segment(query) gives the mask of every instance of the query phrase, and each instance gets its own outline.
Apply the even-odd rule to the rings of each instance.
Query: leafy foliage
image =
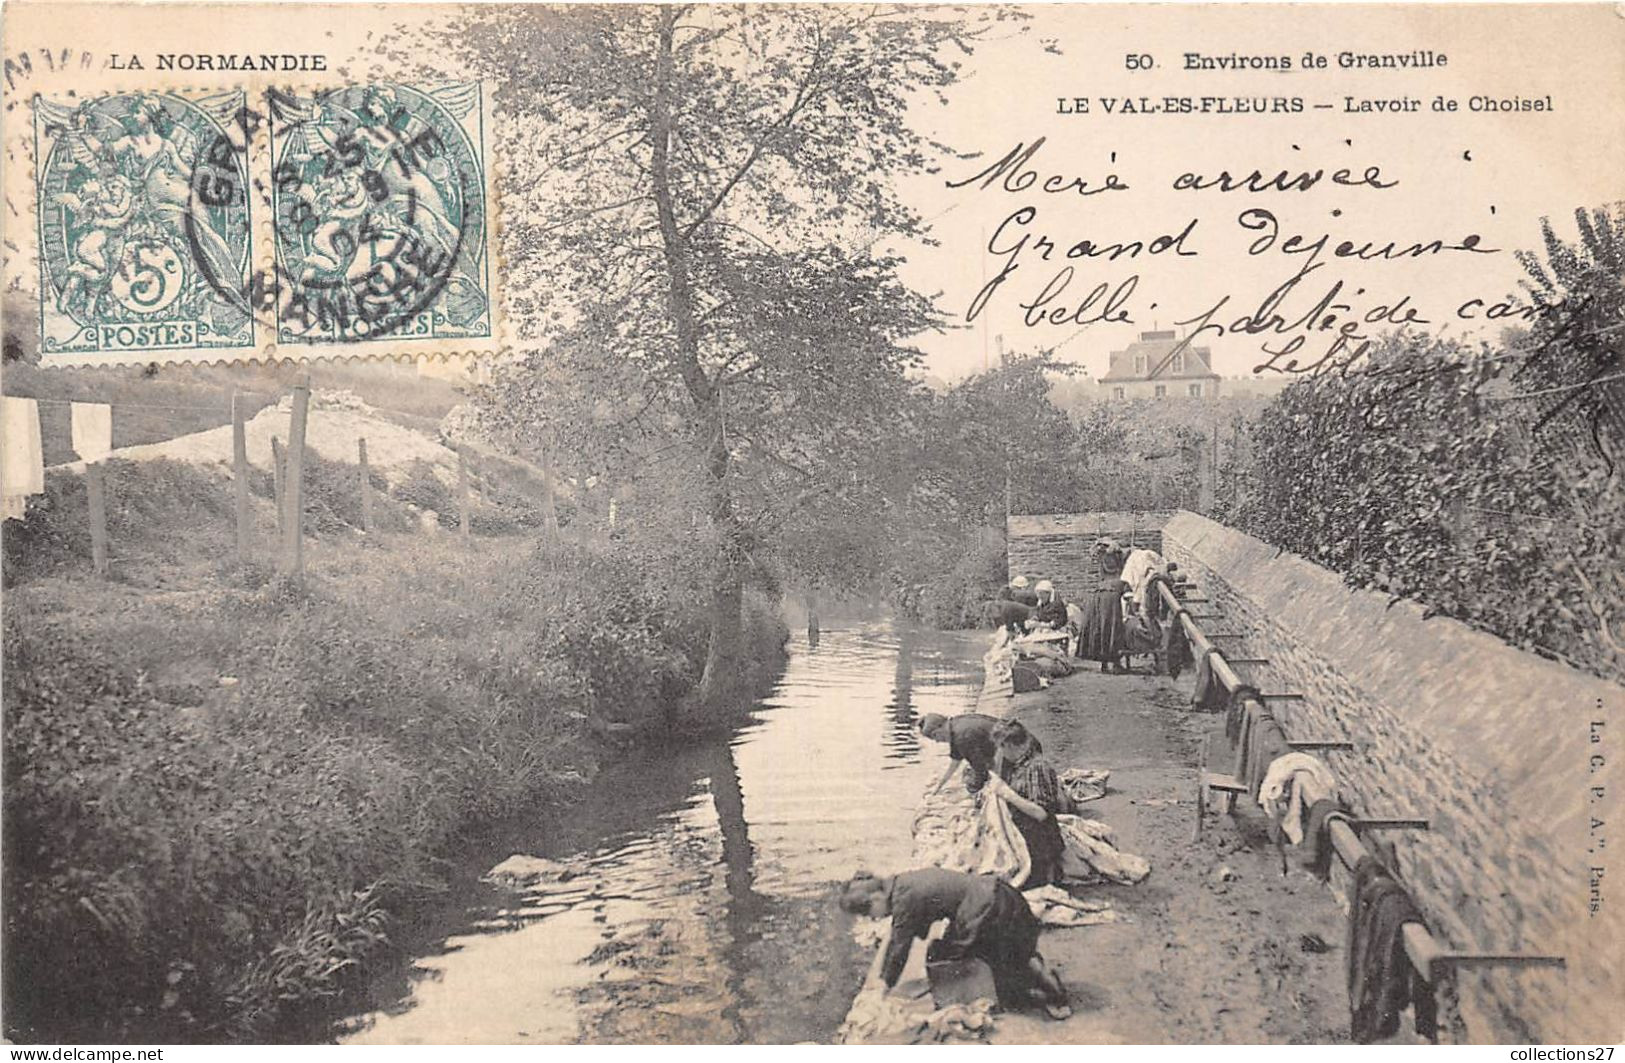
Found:
[[[1544,259],[1531,251],[1518,254],[1528,276],[1523,289],[1540,312],[1523,346],[1528,356],[1520,361],[1511,379],[1534,398],[1533,431],[1562,445],[1588,444],[1595,455],[1612,465],[1625,454],[1625,365],[1621,355],[1625,310],[1625,204],[1573,212],[1579,239],[1572,244],[1558,237],[1548,219],[1542,219]]]
[[[401,536],[358,544],[347,534],[313,542],[307,593],[291,594],[275,583],[248,590],[198,550],[230,552],[215,536],[176,535],[173,515],[209,514],[206,527],[231,527],[229,486],[201,471],[167,463],[127,462],[109,468],[123,495],[137,501],[121,548],[165,551],[161,591],[85,578],[82,551],[71,571],[26,553],[8,567],[4,641],[4,829],[9,1033],[46,1041],[99,1024],[102,1041],[262,1038],[281,1012],[341,990],[368,952],[385,942],[389,918],[437,883],[438,857],[465,827],[529,806],[567,803],[590,772],[601,740],[680,735],[727,720],[686,712],[704,658],[706,546],[646,536],[533,551],[520,540],[484,540],[476,551],[447,553],[443,540]],[[753,684],[778,665],[785,630],[763,598],[746,595]],[[51,541],[60,513],[48,499],[29,512],[36,546]],[[353,484],[354,466],[336,472]]]
[[[1199,508],[1203,464],[1218,413],[1213,404],[1172,400],[1130,404],[1089,402],[1067,413],[1054,404],[1055,384],[1070,368],[1041,355],[1007,358],[1000,367],[970,378],[940,395],[920,396],[909,410],[898,447],[899,479],[888,488],[896,502],[890,566],[893,583],[917,592],[921,617],[941,626],[957,627],[977,624],[976,606],[994,594],[1006,578],[1003,563],[989,560],[988,531],[1001,542],[1007,502],[1012,513]]]
[[[882,501],[864,486],[883,428],[912,390],[903,373],[917,358],[907,339],[938,324],[931,302],[898,282],[896,257],[871,250],[882,238],[923,239],[925,223],[892,189],[893,176],[928,168],[935,148],[910,123],[911,104],[959,77],[958,57],[1009,12],[834,7],[783,8],[670,6],[490,10],[475,19],[462,42],[475,69],[535,69],[536,79],[504,79],[500,104],[529,148],[515,159],[516,217],[547,220],[511,226],[506,247],[516,308],[538,347],[484,397],[490,435],[542,450],[579,486],[607,480],[623,492],[655,455],[675,454],[671,470],[690,487],[684,513],[717,544],[704,689],[714,697],[737,668],[740,588],[749,571],[777,567],[812,583],[850,578],[809,527],[827,528]]]
[[[1390,337],[1373,359],[1370,373],[1306,378],[1285,389],[1251,429],[1250,458],[1222,478],[1217,518],[1341,573],[1352,584],[1415,599],[1431,610],[1488,630],[1517,646],[1562,659],[1604,676],[1625,677],[1625,659],[1614,613],[1625,596],[1625,503],[1617,473],[1571,448],[1544,444],[1534,427],[1540,418],[1508,388],[1516,363],[1498,352],[1412,336]]]

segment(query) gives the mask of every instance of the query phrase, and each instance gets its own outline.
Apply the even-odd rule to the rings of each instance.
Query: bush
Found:
[[[108,537],[113,558],[136,555],[169,562],[221,555],[235,547],[235,502],[219,475],[192,464],[167,459],[144,461],[113,459],[103,463]],[[6,523],[4,539],[5,581],[9,585],[34,576],[89,568],[91,550],[86,489],[82,473],[55,468],[46,472],[44,494],[30,498],[25,520]]]
[[[1001,541],[975,542],[965,547],[949,569],[929,579],[921,586],[918,597],[919,620],[942,629],[968,629],[983,624],[982,605],[995,596],[1008,580],[1005,544]]]
[[[1625,510],[1616,473],[1563,447],[1543,447],[1519,402],[1505,401],[1504,358],[1454,344],[1410,337],[1392,339],[1374,356],[1371,373],[1304,378],[1281,393],[1251,429],[1251,458],[1221,479],[1218,519],[1343,574],[1349,583],[1415,599],[1431,610],[1485,629],[1520,647],[1562,659],[1600,675],[1625,679],[1625,657],[1605,621],[1625,593]]]
[[[8,1032],[23,1039],[182,1040],[261,1037],[282,1009],[339,992],[403,909],[437,883],[437,856],[471,825],[543,803],[567,803],[591,770],[598,735],[671,741],[720,722],[677,712],[697,682],[704,657],[705,557],[637,541],[539,551],[514,541],[490,540],[466,553],[423,539],[394,539],[388,552],[316,543],[305,591],[255,579],[257,590],[219,582],[217,567],[196,563],[183,572],[193,583],[159,596],[105,581],[40,575],[34,553],[14,558],[9,534],[7,560],[29,578],[8,591],[4,620],[6,981]],[[184,510],[231,529],[228,485],[181,469],[163,469],[159,487],[131,507],[125,534],[179,552],[211,538],[162,526],[164,497],[188,495]],[[757,680],[780,662],[786,630],[754,594],[746,623]],[[355,468],[315,466],[313,498],[348,527],[341,489]],[[49,553],[56,520],[35,526],[29,543]]]
[[[319,535],[353,531],[362,527],[360,488],[360,467],[358,463],[331,461],[307,450],[303,471],[303,492],[308,532]],[[370,523],[374,531],[409,531],[415,523],[402,505],[390,497],[388,483],[379,470],[369,469],[369,479],[372,489]]]

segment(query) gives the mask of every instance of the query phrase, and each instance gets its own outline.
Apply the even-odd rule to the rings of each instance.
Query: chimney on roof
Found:
[[[1154,330],[1140,333],[1140,339],[1143,341],[1151,341],[1176,339],[1176,333],[1172,330]]]

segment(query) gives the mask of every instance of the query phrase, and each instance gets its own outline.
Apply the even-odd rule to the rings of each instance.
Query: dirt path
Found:
[[[1044,691],[1018,696],[1010,713],[1039,735],[1057,767],[1110,768],[1112,792],[1087,807],[1087,814],[1114,826],[1119,847],[1150,859],[1153,874],[1136,887],[1102,886],[1087,891],[1089,896],[1109,898],[1125,922],[1085,928],[1046,930],[1039,947],[1058,968],[1073,994],[1074,1018],[1060,1024],[1030,1015],[1000,1016],[995,1042],[1347,1043],[1348,1010],[1343,971],[1344,917],[1327,889],[1288,858],[1289,874],[1283,879],[1278,856],[1262,835],[1261,820],[1211,819],[1205,837],[1193,842],[1195,767],[1204,734],[1222,731],[1221,718],[1187,712],[1188,675],[1178,685],[1164,677],[1104,675],[1086,669]],[[1331,948],[1321,953],[1304,948],[1305,935],[1316,935]]]

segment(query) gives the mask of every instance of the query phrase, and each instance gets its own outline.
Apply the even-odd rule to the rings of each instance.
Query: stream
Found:
[[[797,634],[782,678],[731,736],[682,747],[641,749],[602,770],[580,805],[542,825],[521,823],[491,841],[492,863],[511,853],[547,858],[569,868],[565,878],[518,894],[465,877],[453,896],[412,933],[411,959],[377,976],[365,1001],[370,1010],[347,1017],[327,1035],[348,1043],[783,1042],[830,1041],[872,956],[855,943],[832,892],[857,867],[899,871],[911,850],[911,823],[919,794],[945,763],[946,747],[922,748],[913,722],[928,711],[952,714],[971,708],[981,684],[980,633],[946,633],[867,621],[824,630],[816,646]]]

